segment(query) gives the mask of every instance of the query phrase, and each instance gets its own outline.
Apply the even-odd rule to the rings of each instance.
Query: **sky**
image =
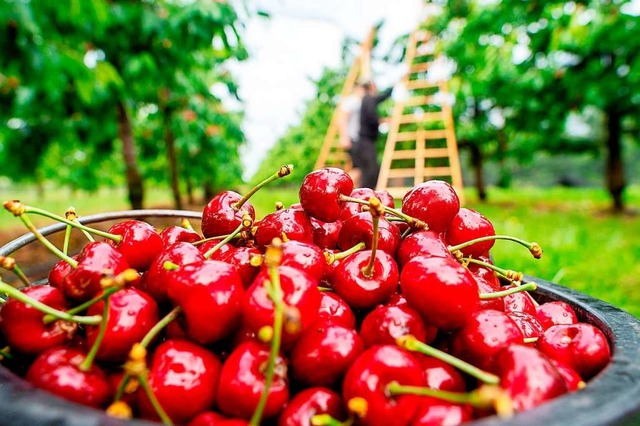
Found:
[[[255,17],[249,19],[242,34],[250,55],[250,60],[232,64],[230,68],[239,85],[245,112],[244,130],[247,141],[242,153],[246,179],[251,177],[268,151],[289,126],[297,124],[301,115],[305,100],[314,97],[314,86],[310,79],[318,78],[324,66],[339,66],[341,44],[347,35],[362,41],[373,25],[384,20],[380,33],[380,51],[384,52],[398,36],[408,33],[417,26],[423,15],[423,0],[257,0],[252,3],[256,8],[269,12],[271,18]],[[375,78],[382,87],[394,72],[372,64]]]

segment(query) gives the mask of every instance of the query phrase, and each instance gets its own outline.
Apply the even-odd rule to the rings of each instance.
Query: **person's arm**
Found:
[[[391,96],[393,91],[393,86],[389,88],[380,92],[376,95],[375,100],[376,104],[379,104],[387,99]]]

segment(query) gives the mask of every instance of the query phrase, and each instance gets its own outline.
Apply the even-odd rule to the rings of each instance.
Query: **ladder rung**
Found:
[[[392,156],[392,160],[414,159],[416,158],[416,150],[410,149],[412,150],[400,150],[394,151]]]
[[[430,64],[430,62],[425,62],[421,63],[414,63],[409,69],[409,73],[419,73],[428,71]]]
[[[446,139],[447,134],[447,130],[443,129],[436,129],[434,130],[426,130],[406,132],[399,132],[394,140],[399,141],[414,141],[418,139],[418,133],[420,132],[426,140]]]
[[[400,124],[417,123],[440,121],[444,120],[444,114],[441,110],[437,112],[426,112],[419,114],[409,114],[400,116],[398,121]]]
[[[413,168],[398,168],[394,169],[390,169],[388,172],[388,178],[411,178],[415,177],[415,169]]]
[[[423,30],[421,30],[416,33],[416,35],[415,40],[418,42],[426,42],[430,40],[431,36],[432,35],[428,32]]]
[[[425,96],[415,96],[410,98],[405,101],[401,102],[405,106],[416,106],[429,105],[438,104],[433,96],[429,95]]]
[[[405,85],[406,89],[410,90],[423,89],[437,88],[439,87],[439,83],[426,80],[411,80],[413,81],[408,81]]]
[[[425,167],[423,170],[425,178],[426,177],[447,176],[451,176],[451,167]]]
[[[428,148],[423,151],[426,158],[445,158],[449,156],[449,150],[446,148]]]
[[[449,150],[446,148],[429,148],[422,150],[422,152],[425,158],[447,158],[449,155]],[[394,151],[392,158],[393,160],[410,159],[417,159],[418,150],[410,149],[406,149],[404,150],[400,150]]]

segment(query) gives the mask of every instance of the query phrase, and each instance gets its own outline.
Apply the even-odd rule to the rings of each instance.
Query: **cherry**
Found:
[[[323,249],[333,249],[337,247],[339,233],[342,226],[342,221],[338,220],[334,222],[324,222],[312,217],[310,218],[313,235],[313,242],[319,247]]]
[[[419,407],[413,420],[410,426],[431,426],[456,425],[473,420],[473,410],[471,406],[444,401],[440,399],[431,397],[423,397]]]
[[[554,325],[567,324],[574,324],[578,323],[578,318],[573,308],[568,303],[561,301],[550,301],[542,304],[536,307],[536,317],[541,325],[545,330]]]
[[[419,312],[426,322],[441,329],[450,330],[463,326],[478,307],[479,303],[478,287],[473,277],[469,271],[452,258],[418,256],[406,263],[400,275],[400,281],[402,292],[410,306]]]
[[[148,375],[148,383],[159,404],[170,418],[177,423],[185,423],[201,412],[213,406],[215,402],[217,384],[220,375],[221,365],[220,361],[216,355],[197,344],[184,340],[167,340],[159,345],[154,352]],[[142,418],[157,420],[158,416],[145,392],[139,392],[138,402]]]
[[[358,203],[352,202],[348,202],[341,206],[340,216],[340,220],[345,221],[349,219],[353,216],[359,213],[363,212],[364,205]],[[372,197],[375,197],[376,195],[373,189],[369,188],[356,188],[351,192],[350,197],[362,200],[367,201]]]
[[[203,210],[201,226],[203,235],[208,238],[230,234],[238,228],[242,224],[244,212],[247,212],[252,220],[256,219],[255,208],[247,201],[240,205],[238,204],[243,198],[241,195],[233,191],[225,191],[220,193],[210,200]]]
[[[231,419],[224,416],[218,413],[211,411],[206,411],[199,414],[190,421],[187,426],[248,426],[249,424],[246,420],[240,419]]]
[[[433,257],[450,257],[452,256],[447,247],[441,234],[431,230],[422,230],[410,234],[402,240],[398,248],[397,257],[399,265],[402,268],[408,261],[417,256],[423,255]]]
[[[418,313],[407,305],[398,306],[390,305],[380,305],[365,316],[360,329],[360,334],[366,346],[368,347],[378,344],[395,344],[397,338],[407,335],[411,335],[422,342],[431,343],[435,338],[437,331],[434,327],[426,327]]]
[[[216,256],[211,257],[230,264],[235,267],[241,280],[243,286],[246,290],[251,284],[260,270],[259,266],[254,263],[253,259],[257,257],[261,256],[262,252],[258,248],[247,246],[235,247],[231,246],[230,249]]]
[[[97,294],[102,288],[100,282],[104,275],[117,275],[130,267],[123,255],[108,243],[104,242],[91,242],[84,246],[78,257],[78,263],[77,267],[67,274],[62,283],[62,289],[66,297],[79,301],[84,301],[88,300]]]
[[[538,350],[551,358],[563,363],[574,370],[585,380],[590,379],[607,365],[612,357],[608,341],[604,333],[591,324],[583,323],[565,325],[555,325],[547,329],[537,343]]]
[[[474,210],[462,207],[453,219],[446,232],[446,238],[449,244],[453,246],[472,240],[483,237],[494,236],[495,232],[493,225],[488,219],[478,212]],[[487,240],[489,241],[478,242],[470,246],[460,249],[465,257],[473,257],[486,256],[494,244],[495,240]]]
[[[217,390],[217,403],[219,408],[224,414],[245,419],[251,418],[257,406],[261,395],[265,387],[265,369],[269,355],[269,348],[255,341],[248,341],[238,345],[231,353],[223,365]],[[287,363],[283,357],[277,356],[276,361],[275,376],[268,390],[268,395],[263,413],[263,418],[269,418],[277,416],[289,398],[289,392],[287,376]]]
[[[265,247],[270,244],[274,238],[279,238],[285,240],[293,240],[311,243],[313,240],[313,232],[309,216],[303,211],[291,209],[284,209],[273,212],[267,215],[257,224],[255,234],[256,243],[261,246]]]
[[[123,255],[129,266],[139,271],[146,271],[154,259],[160,252],[163,246],[162,239],[155,228],[146,222],[135,220],[127,220],[113,225],[109,228],[108,233],[121,236],[119,243],[109,239],[105,241],[113,246]]]
[[[524,312],[511,312],[507,314],[516,324],[521,331],[525,339],[539,338],[544,332],[544,329],[537,319],[533,316]]]
[[[62,289],[63,285],[64,278],[74,269],[65,259],[61,259],[53,266],[48,275],[48,283],[53,287],[57,288]],[[77,261],[79,256],[76,255],[72,258]]]
[[[454,333],[451,344],[451,350],[454,355],[484,370],[491,370],[493,363],[493,358],[499,350],[513,343],[523,343],[523,335],[515,322],[504,312],[491,310],[481,310],[473,313],[463,327]]]
[[[377,190],[375,191],[375,195],[381,202],[384,206],[392,208],[395,208],[395,200],[393,196],[385,189],[380,189],[382,190]]]
[[[311,419],[317,415],[327,415],[334,419],[341,420],[345,415],[342,401],[339,395],[330,389],[322,387],[312,387],[303,390],[291,399],[279,417],[278,422],[278,426],[308,426],[314,424]]]
[[[232,265],[214,260],[205,260],[183,266],[173,272],[172,279],[168,287],[168,296],[174,304],[181,307],[185,318],[186,331],[190,339],[202,344],[207,344],[215,342],[228,336],[238,327],[242,313],[242,302],[244,295],[243,287],[237,272]]]
[[[87,371],[83,371],[79,368],[87,355],[81,350],[76,348],[62,347],[53,347],[40,354],[29,368],[26,377],[27,381],[39,388],[71,401],[95,408],[102,408],[108,403],[112,396],[112,390],[106,373],[95,364]]]
[[[172,225],[164,229],[160,234],[162,242],[162,246],[166,248],[174,244],[179,242],[194,243],[201,240],[202,238],[197,232],[192,229],[186,228],[185,227]]]
[[[43,319],[44,313],[30,305],[10,297],[2,306],[0,313],[0,326],[4,337],[13,351],[29,354],[38,354],[47,349],[61,345],[71,340],[77,328],[75,323],[58,320],[46,325]],[[53,287],[43,285],[26,288],[22,293],[50,307],[63,311],[67,309],[67,303],[61,291]]]
[[[451,185],[446,182],[437,180],[431,180],[415,186],[405,194],[402,204],[402,212],[425,222],[431,230],[438,232],[443,232],[447,230],[460,208],[460,201],[455,191]]]
[[[165,248],[155,259],[149,267],[148,271],[142,276],[141,283],[141,288],[149,294],[160,303],[166,302],[168,299],[167,288],[174,272],[165,267],[165,262],[168,262],[179,267],[204,260],[203,256],[197,248],[191,244],[186,242],[179,242]]]
[[[499,283],[497,284],[484,278],[484,275],[474,275],[478,288],[479,294],[486,294],[498,292],[502,290],[500,287]],[[504,311],[504,297],[493,297],[495,298],[483,299],[480,300],[479,309],[483,310],[486,309],[491,309],[500,311]]]
[[[501,285],[500,281],[494,270],[481,264],[475,263],[470,263],[466,266],[475,277],[483,278],[485,280],[493,287],[499,289]],[[493,265],[492,260],[488,257],[480,256],[475,259],[482,261],[481,262],[489,265]]]
[[[500,377],[500,386],[508,392],[516,411],[523,411],[539,405],[543,402],[561,395],[567,392],[567,388],[563,379],[549,359],[534,348],[518,344],[511,344],[498,352],[495,357],[495,367]]]
[[[367,249],[371,248],[374,236],[374,228],[372,216],[369,212],[361,212],[344,221],[339,234],[338,245],[340,249],[346,250],[361,242],[365,243]],[[384,251],[394,257],[400,242],[400,231],[385,218],[380,218],[378,228],[378,249]]]
[[[356,319],[352,310],[348,304],[339,296],[335,293],[330,291],[322,291],[320,306],[318,310],[318,316],[316,321],[322,321],[329,320],[338,325],[341,325],[349,329],[355,329]]]
[[[342,169],[330,167],[326,167],[319,170],[313,171],[306,175],[300,187],[299,194],[300,203],[305,212],[316,219],[326,222],[334,222],[340,218],[340,211],[344,202],[340,200],[340,195],[350,195],[353,189],[353,182],[350,176]]]
[[[303,333],[294,346],[291,355],[291,365],[294,377],[307,385],[316,386],[331,386],[337,382],[357,357],[365,349],[361,338],[355,330],[331,323],[330,321],[322,322],[316,321],[313,326]]]
[[[108,316],[105,334],[96,355],[97,359],[110,362],[122,362],[126,360],[133,344],[139,342],[159,320],[158,306],[153,298],[145,293],[133,288],[125,288],[109,296]],[[99,326],[89,326],[86,331],[87,335],[87,342],[90,346],[94,344],[99,333]],[[87,315],[101,315],[104,308],[104,301],[100,301],[87,309]]]
[[[321,299],[320,292],[317,287],[318,281],[313,279],[305,272],[296,268],[282,265],[278,267],[283,300],[287,310],[284,316],[289,317],[283,329],[283,342],[287,344],[292,343],[307,328],[314,322],[317,317]],[[272,326],[274,319],[274,305],[264,282],[270,282],[271,278],[268,270],[263,270],[258,274],[246,293],[243,305],[243,318],[247,326],[256,332],[265,326]]]
[[[424,386],[425,380],[419,364],[411,354],[397,346],[385,345],[378,345],[368,349],[359,356],[349,368],[343,381],[343,397],[350,411],[356,415],[358,423],[369,426],[382,425],[386,426],[405,425],[409,424],[419,406],[421,398],[414,395],[405,395],[391,396],[387,390],[387,386],[393,382],[413,386]]]
[[[528,292],[524,291],[523,292],[519,292],[508,295],[503,298],[504,306],[504,310],[506,313],[517,312],[523,312],[531,315],[536,316],[536,304]],[[506,288],[511,288],[516,286],[509,286]]]
[[[325,256],[321,249],[314,244],[297,241],[287,241],[282,244],[282,252],[281,265],[289,266],[303,270],[313,279],[319,281],[324,277],[327,268],[327,264]]]
[[[584,388],[586,384],[577,372],[565,364],[561,362],[554,359],[550,359],[552,363],[556,368],[559,373],[562,377],[566,385],[568,390],[571,392]]]
[[[465,380],[458,370],[451,365],[439,359],[433,357],[420,354],[414,354],[420,365],[423,371],[426,382],[428,388],[454,392],[462,392],[466,390],[466,385]]]

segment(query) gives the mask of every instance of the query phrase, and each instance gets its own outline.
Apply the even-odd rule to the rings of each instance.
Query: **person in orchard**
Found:
[[[359,82],[354,89],[353,93],[342,101],[339,107],[339,127],[340,135],[339,146],[349,154],[352,164],[352,168],[349,173],[356,187],[360,184],[361,173],[358,156],[355,153],[358,143],[360,127],[360,112],[363,98],[365,94],[365,82]]]

